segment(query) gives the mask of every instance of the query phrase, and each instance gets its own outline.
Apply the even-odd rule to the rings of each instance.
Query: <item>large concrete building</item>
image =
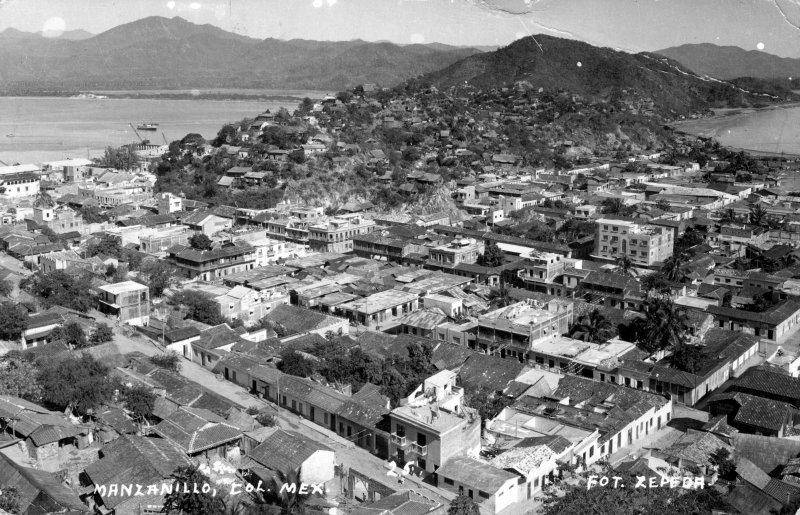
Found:
[[[623,256],[628,256],[635,266],[650,267],[662,263],[673,254],[673,232],[665,227],[638,224],[632,221],[612,219],[598,219],[597,224],[595,242],[595,257],[602,260],[615,260]]]

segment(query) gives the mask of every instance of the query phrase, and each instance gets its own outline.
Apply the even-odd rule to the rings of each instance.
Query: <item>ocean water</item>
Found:
[[[139,131],[140,135],[156,144],[177,140],[189,133],[198,133],[207,139],[214,138],[223,124],[258,115],[268,109],[274,111],[282,107],[294,112],[300,101],[222,101],[196,100],[132,99],[76,99],[60,97],[0,97],[0,161],[8,164],[19,163],[37,163],[74,157],[94,157],[102,154],[106,146],[118,146],[139,141],[130,124],[136,126],[143,122],[159,123],[157,131]]]
[[[676,125],[679,130],[705,137],[713,137],[723,146],[768,153],[800,155],[800,106],[774,107],[760,109],[726,110],[719,116],[713,118],[683,122]]]

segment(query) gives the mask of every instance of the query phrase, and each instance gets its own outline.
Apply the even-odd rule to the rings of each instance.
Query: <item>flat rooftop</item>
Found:
[[[340,309],[354,311],[370,315],[397,306],[417,300],[419,298],[417,294],[394,289],[391,289],[371,295],[367,297],[340,305]]]
[[[150,290],[147,286],[141,284],[134,281],[123,281],[125,282],[116,283],[97,287],[99,289],[115,295],[137,291]]]

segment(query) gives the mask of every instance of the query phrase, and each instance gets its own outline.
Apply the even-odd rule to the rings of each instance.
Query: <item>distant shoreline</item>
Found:
[[[295,102],[299,104],[305,97],[297,95],[277,95],[250,93],[212,93],[204,92],[194,93],[182,92],[176,93],[144,92],[140,93],[132,92],[117,93],[113,92],[100,92],[94,93],[107,98],[79,98],[80,92],[35,92],[25,93],[0,91],[0,97],[17,98],[58,98],[90,101],[121,100],[188,100],[219,101],[234,102],[238,101],[245,102],[259,101],[272,102]]]
[[[762,107],[732,108],[714,109],[714,115],[706,118],[677,121],[667,125],[677,133],[696,137],[713,139],[719,142],[720,146],[735,152],[743,151],[755,157],[778,159],[782,157],[794,159],[800,158],[800,153],[795,148],[791,151],[776,151],[753,149],[741,145],[747,141],[736,141],[740,144],[725,144],[719,136],[727,129],[739,125],[740,121],[754,115],[767,112],[796,109],[800,108],[800,102],[790,102],[781,104],[774,104]]]

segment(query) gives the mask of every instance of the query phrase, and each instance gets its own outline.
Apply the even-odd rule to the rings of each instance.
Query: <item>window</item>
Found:
[[[444,483],[450,485],[454,485],[454,481],[453,480],[448,478],[444,478]]]
[[[590,458],[593,457],[594,453],[594,446],[593,446],[589,448],[589,456]]]
[[[291,407],[293,411],[296,411],[296,402],[297,401],[293,400],[291,402]]]
[[[486,499],[489,499],[490,497],[491,496],[487,493],[482,491],[479,491],[479,497]]]

